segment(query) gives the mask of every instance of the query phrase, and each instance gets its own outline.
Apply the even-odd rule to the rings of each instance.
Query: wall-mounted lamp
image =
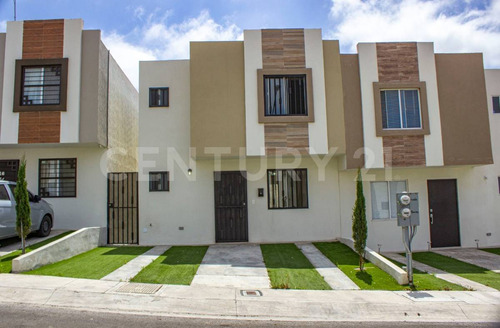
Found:
[[[189,167],[188,171],[187,171],[189,176],[193,175],[192,174],[192,169],[190,168]]]

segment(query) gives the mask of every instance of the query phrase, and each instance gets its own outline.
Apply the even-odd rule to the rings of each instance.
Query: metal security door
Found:
[[[138,173],[133,172],[127,173],[108,173],[108,244],[138,244]]]
[[[17,180],[18,171],[20,162],[19,160],[0,160],[0,180],[3,180],[16,182]]]
[[[431,240],[431,247],[443,247],[460,246],[459,223],[459,219],[457,193],[457,181],[454,179],[446,180],[428,180],[429,213],[429,217]]]
[[[215,202],[215,208],[216,242],[244,242],[248,241],[248,227],[247,204],[247,187],[246,172],[234,171],[229,172],[214,172]]]

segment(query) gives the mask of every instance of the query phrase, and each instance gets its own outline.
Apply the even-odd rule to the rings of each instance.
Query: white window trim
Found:
[[[420,90],[417,88],[399,88],[397,89],[380,89],[380,92],[385,91],[389,91],[394,90],[398,91],[398,96],[400,120],[400,128],[381,128],[385,131],[396,130],[421,130],[422,128],[422,121],[423,117],[422,116],[421,99]],[[418,103],[419,113],[420,121],[419,119],[420,126],[418,127],[407,128],[403,127],[403,113],[401,95],[401,91],[405,91],[406,90],[416,90],[418,95],[417,99]],[[386,102],[387,104],[387,99]],[[386,109],[381,109],[384,110]]]
[[[390,197],[391,193],[390,186],[390,182],[405,182],[406,186],[406,189],[409,190],[409,184],[408,180],[392,180],[390,181],[371,181],[370,184],[370,197],[371,217],[371,221],[379,222],[384,221],[394,221],[398,218],[396,217],[398,216],[392,217],[391,208],[391,199]],[[380,183],[382,182],[386,183],[387,187],[387,198],[389,202],[389,210],[388,208],[389,213],[389,217],[383,218],[374,218],[373,211],[373,200],[371,199],[372,195],[372,184],[375,183]]]

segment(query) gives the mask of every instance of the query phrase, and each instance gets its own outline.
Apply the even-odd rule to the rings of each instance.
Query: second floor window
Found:
[[[22,93],[21,106],[47,105],[59,105],[61,97],[61,72],[62,68],[61,65],[47,65],[49,66],[29,67],[23,67],[22,86]]]
[[[167,87],[163,87],[161,88],[150,88],[149,91],[149,107],[169,107],[169,88]]]
[[[401,89],[397,90],[380,90],[382,117],[382,125],[383,129],[422,129],[419,93],[418,89]]]
[[[264,92],[265,116],[305,116],[308,114],[307,99],[306,74],[301,75],[264,75]]]

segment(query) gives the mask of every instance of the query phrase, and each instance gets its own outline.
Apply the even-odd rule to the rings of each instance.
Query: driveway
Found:
[[[68,230],[52,230],[49,236],[43,237],[39,237],[35,235],[33,236],[29,236],[27,240],[26,241],[26,245],[27,247],[34,244],[59,235],[67,231]],[[0,246],[0,256],[3,256],[19,249],[22,247],[21,242],[20,240],[15,242],[11,243],[10,242],[12,238],[8,238],[10,239],[4,240],[4,242],[6,241],[10,243],[9,244],[5,246]],[[0,239],[0,245],[2,245],[2,241]]]
[[[459,249],[447,249],[433,250],[433,252],[446,256],[454,258],[461,261],[473,264],[480,267],[485,268],[494,272],[500,273],[500,256],[491,253],[476,249],[470,248],[463,248]]]

